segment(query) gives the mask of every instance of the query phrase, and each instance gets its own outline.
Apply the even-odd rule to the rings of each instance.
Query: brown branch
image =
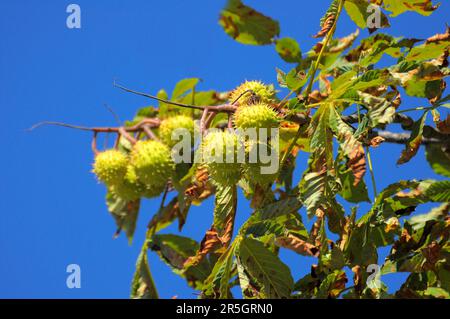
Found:
[[[61,122],[48,121],[44,121],[36,124],[29,128],[27,131],[32,131],[43,126],[59,126],[74,129],[102,133],[115,133],[113,132],[119,133],[120,127],[89,127],[69,124]],[[160,123],[160,120],[156,118],[148,118],[143,120],[137,124],[133,126],[127,127],[122,128],[127,132],[137,132],[143,130],[142,126],[145,125],[151,127],[159,127]]]
[[[387,131],[372,131],[369,135],[369,139],[371,139],[378,136],[383,138],[385,142],[399,144],[404,144],[408,141],[410,137],[410,133],[395,133]],[[423,137],[421,142],[423,145],[434,144],[449,144],[450,142],[450,138],[448,135],[447,138],[443,140],[443,139],[432,138],[428,137]]]
[[[159,141],[159,139],[154,133],[151,129],[149,125],[144,125],[143,124],[142,129],[148,137],[154,140]]]

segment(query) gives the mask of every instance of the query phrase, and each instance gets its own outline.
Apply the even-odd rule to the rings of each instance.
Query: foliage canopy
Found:
[[[280,27],[278,22],[237,0],[230,0],[220,15],[219,23],[230,37],[241,43],[251,45],[272,45],[281,58],[293,66],[286,72],[276,68],[277,86],[289,92],[281,101],[274,94],[274,87],[253,81],[231,92],[201,91],[195,89],[200,79],[190,78],[178,82],[171,95],[162,89],[156,96],[144,95],[159,100],[158,106],[141,108],[134,119],[121,128],[93,128],[95,135],[104,132],[118,132],[116,148],[139,164],[134,166],[137,173],[158,181],[159,189],[149,197],[162,194],[161,206],[149,222],[146,239],[136,264],[131,293],[131,298],[158,298],[147,257],[148,251],[154,252],[204,298],[232,298],[231,288],[239,284],[244,298],[450,298],[450,257],[449,230],[450,174],[450,117],[441,118],[450,98],[445,92],[450,42],[450,28],[425,40],[394,37],[379,30],[388,27],[391,18],[410,10],[428,17],[439,7],[430,0],[333,0],[321,21],[316,44],[304,54],[295,39],[289,37],[279,38]],[[158,136],[167,144],[171,128],[184,124],[193,130],[189,118],[200,120],[200,132],[209,127],[225,128],[257,121],[257,108],[251,105],[263,105],[267,121],[280,128],[280,167],[272,181],[257,182],[244,170],[237,170],[236,182],[226,183],[226,174],[237,169],[215,165],[155,163],[165,151],[154,151],[149,158],[138,157],[136,147],[147,137],[163,148]],[[435,172],[443,176],[443,180],[400,180],[377,193],[370,158],[370,148],[383,147],[382,143],[404,143],[397,165],[404,165],[414,157],[422,144],[426,149],[426,159]],[[215,196],[214,222],[200,243],[178,234],[161,234],[161,230],[177,220],[181,232],[191,205],[199,205],[210,196]],[[107,205],[118,226],[132,240],[141,200],[121,198],[109,187]],[[396,293],[388,294],[386,285],[369,278],[378,260],[378,248],[390,246],[391,250],[380,270],[382,274],[406,271],[410,275]],[[278,257],[280,249],[288,249],[302,255],[316,258],[317,262],[304,278],[293,278],[290,269]],[[367,28],[370,35],[356,43],[360,30],[342,38],[333,38],[339,18],[345,11],[359,28]],[[254,211],[233,238],[238,188],[242,189]],[[407,116],[409,109],[401,108],[401,94],[428,99],[429,106],[414,108],[423,112],[418,120]],[[308,166],[298,183],[293,180],[296,158],[300,151],[309,153]],[[372,208],[357,218],[357,206],[346,212],[342,205],[343,200],[353,205],[363,202],[372,203]],[[437,205],[429,213],[411,216],[417,206],[431,202]],[[380,14],[378,27],[368,27],[367,21],[377,9]],[[408,133],[391,133],[385,129],[396,122]],[[315,222],[309,231],[303,223],[302,212]],[[386,55],[395,62],[387,67],[379,67],[379,63]],[[375,193],[372,199],[366,185],[369,174]],[[427,117],[432,117],[434,125],[426,125]],[[221,179],[209,175],[215,171],[221,174]],[[138,175],[129,183],[141,183]],[[347,268],[353,272],[353,278],[348,278]],[[242,115],[235,123],[234,112]],[[279,117],[274,122],[271,113]]]

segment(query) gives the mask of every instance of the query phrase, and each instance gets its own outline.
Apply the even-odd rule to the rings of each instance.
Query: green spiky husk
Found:
[[[211,132],[204,138],[201,149],[202,153],[202,162],[205,163],[211,178],[215,183],[222,185],[229,185],[236,184],[239,180],[241,176],[241,164],[237,162],[237,152],[238,140],[236,135],[228,131],[223,132]],[[222,163],[215,159],[216,154],[219,158],[221,148],[222,150]],[[231,162],[227,162],[228,158],[232,159]],[[227,145],[233,145],[233,147],[227,147]],[[207,157],[211,155],[212,159]]]
[[[253,104],[255,105],[246,106],[242,106],[238,108],[234,115],[234,122],[236,127],[240,129],[246,129],[253,128],[257,129],[262,128],[275,128],[279,126],[279,119],[275,110],[268,105],[263,103]]]
[[[231,104],[237,100],[236,104],[241,106],[246,105],[257,103],[265,103],[269,104],[276,101],[276,93],[273,85],[266,85],[259,81],[246,81],[239,86],[231,92],[229,100]],[[243,93],[249,90],[253,91],[254,95],[251,92]]]
[[[254,142],[247,142],[246,149],[246,159],[243,165],[243,170],[245,178],[249,181],[254,184],[258,184],[262,186],[265,186],[274,182],[277,177],[279,169],[279,165],[277,171],[273,173],[268,174],[266,173],[262,173],[261,169],[268,166],[270,163],[263,164],[260,158],[259,152],[259,148],[263,147],[268,148],[268,152],[270,155],[277,151],[266,143]],[[250,156],[251,152],[254,152],[253,162],[250,162]],[[277,152],[277,159],[279,162],[279,155]]]
[[[174,164],[171,158],[170,148],[160,142],[152,140],[148,140],[146,141],[138,141],[134,146],[131,152],[131,160],[130,162],[134,169],[137,179],[147,187],[150,189],[154,188],[158,188],[166,184],[169,178],[173,176],[174,168]]]
[[[191,144],[193,143],[194,131],[195,126],[194,121],[191,117],[183,115],[173,116],[162,121],[159,128],[159,135],[161,139],[164,143],[170,147],[173,147],[178,141],[172,139],[172,132],[177,129],[183,128],[188,130],[191,136]]]
[[[133,166],[129,165],[127,169],[127,172],[123,180],[119,183],[111,187],[111,191],[117,196],[125,200],[130,201],[136,200],[142,197],[150,198],[155,197],[161,194],[165,187],[165,185],[157,185],[149,187],[140,182],[137,177]]]
[[[93,165],[93,173],[97,176],[98,180],[104,183],[109,186],[119,183],[124,177],[127,171],[128,159],[126,155],[121,152],[113,149],[101,152],[96,156]]]

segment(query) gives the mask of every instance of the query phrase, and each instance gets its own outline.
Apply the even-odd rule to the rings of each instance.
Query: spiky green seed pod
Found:
[[[130,162],[134,169],[138,180],[150,189],[154,188],[158,188],[166,184],[169,178],[173,175],[174,169],[174,164],[171,158],[170,150],[167,146],[160,142],[152,140],[148,140],[146,141],[138,141],[134,146],[131,152],[130,158]]]
[[[192,145],[194,134],[194,121],[191,117],[183,115],[173,116],[162,121],[159,128],[159,135],[161,139],[164,143],[170,147],[172,147],[180,141],[172,140],[172,133],[174,130],[183,128],[188,130],[190,134],[191,138],[191,143]]]
[[[247,180],[254,184],[265,186],[274,182],[277,177],[279,170],[279,155],[276,149],[266,143],[265,143],[251,141],[246,144],[246,159],[243,168],[244,175]],[[265,157],[269,157],[270,161],[261,157],[261,148]],[[266,170],[270,167],[272,167],[270,170]]]
[[[148,198],[155,197],[161,194],[165,187],[165,185],[153,186],[152,188],[148,187],[138,180],[133,166],[129,165],[127,169],[127,172],[123,180],[119,183],[111,187],[111,191],[117,196],[125,200],[130,201],[136,200],[142,197],[146,197]]]
[[[266,104],[262,103],[252,105],[239,107],[236,111],[234,115],[234,122],[236,127],[243,130],[246,129],[253,128],[257,129],[262,128],[275,128],[279,126],[279,119],[275,110]]]
[[[238,139],[236,135],[228,131],[213,131],[204,137],[201,149],[203,162],[206,166],[212,180],[216,183],[222,185],[230,185],[235,184],[239,181],[241,173],[241,165],[238,161],[237,155]]]
[[[229,99],[230,103],[233,103],[237,100],[236,104],[241,106],[246,105],[258,103],[267,103],[269,104],[275,101],[276,99],[275,91],[273,85],[266,85],[259,81],[247,81],[243,83],[232,92]],[[246,92],[250,90],[254,93]]]
[[[127,168],[127,172],[125,176],[121,182],[111,187],[111,191],[117,196],[125,200],[129,201],[136,200],[141,198],[146,188],[142,183],[138,181],[133,167],[130,164]]]
[[[101,152],[96,156],[93,166],[93,171],[99,180],[109,186],[119,183],[124,177],[127,171],[128,159],[126,155],[121,152],[113,149]]]

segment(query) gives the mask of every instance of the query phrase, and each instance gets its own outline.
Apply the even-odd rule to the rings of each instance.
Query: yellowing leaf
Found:
[[[271,44],[274,38],[279,35],[279,23],[262,14],[250,7],[245,5],[239,0],[229,0],[226,7],[221,13],[219,23],[227,34],[237,41],[244,44],[257,45]]]
[[[294,39],[287,37],[275,41],[277,42],[276,43],[276,50],[282,59],[286,61],[291,63],[300,62],[302,58],[301,50],[300,49],[299,45]]]
[[[432,0],[385,0],[383,1],[385,9],[392,12],[391,16],[395,17],[407,11],[414,11],[422,15],[427,16],[433,13],[440,5],[434,5]]]

